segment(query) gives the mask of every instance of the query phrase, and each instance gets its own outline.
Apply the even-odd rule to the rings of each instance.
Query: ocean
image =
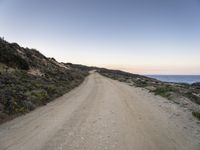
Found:
[[[200,75],[145,75],[145,76],[156,79],[161,81],[170,82],[184,83],[188,83],[191,84],[196,82],[200,82]]]

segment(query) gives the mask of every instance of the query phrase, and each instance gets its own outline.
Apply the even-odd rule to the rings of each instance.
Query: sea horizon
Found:
[[[145,76],[156,79],[161,81],[168,82],[182,83],[186,83],[190,84],[198,82],[200,82],[200,75],[161,75],[155,74],[157,75],[143,75]]]

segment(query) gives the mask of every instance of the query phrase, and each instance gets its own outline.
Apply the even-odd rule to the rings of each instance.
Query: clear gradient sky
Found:
[[[5,38],[8,42],[17,42],[22,46],[37,49],[47,56],[56,58],[59,61],[77,63],[88,65],[120,69],[135,73],[146,74],[200,74],[200,0],[0,0],[0,36]]]

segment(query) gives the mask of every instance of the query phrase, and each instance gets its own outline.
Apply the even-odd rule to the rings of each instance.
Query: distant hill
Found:
[[[88,71],[70,68],[70,67],[58,62],[53,58],[48,58],[43,55],[38,51],[34,49],[24,48],[20,46],[16,43],[10,43],[0,38],[0,122],[7,120],[16,116],[30,111],[41,105],[43,105],[59,96],[60,96],[69,91],[80,84],[88,74]]]

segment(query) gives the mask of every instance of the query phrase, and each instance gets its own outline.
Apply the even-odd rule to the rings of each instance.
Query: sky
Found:
[[[145,74],[200,74],[200,0],[0,0],[0,36],[10,42],[15,42],[24,47],[34,48],[38,50],[48,57],[52,57],[61,62],[70,62],[80,64],[118,69],[134,73]]]

